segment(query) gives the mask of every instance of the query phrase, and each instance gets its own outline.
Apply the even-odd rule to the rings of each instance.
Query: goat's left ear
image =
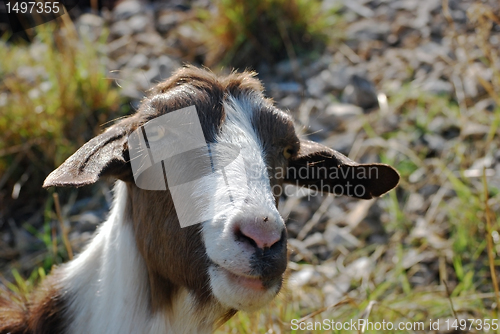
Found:
[[[307,187],[311,189],[364,199],[369,199],[383,195],[398,185],[400,178],[399,173],[392,167],[388,165],[376,163],[370,164],[358,164],[340,153],[323,145],[310,141],[301,141],[298,155],[289,162],[286,178],[285,182]]]
[[[71,186],[78,187],[95,183],[102,176],[112,176],[122,179],[127,179],[131,173],[131,168],[129,162],[127,145],[128,133],[127,128],[118,124],[109,128],[99,136],[95,137],[85,144],[47,177],[44,182],[43,187],[60,186]]]

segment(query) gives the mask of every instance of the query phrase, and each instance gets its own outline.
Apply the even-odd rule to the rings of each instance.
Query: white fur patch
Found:
[[[230,96],[224,104],[226,121],[216,142],[234,144],[241,148],[240,155],[244,163],[234,164],[233,169],[228,171],[229,189],[233,198],[245,199],[234,203],[216,200],[215,218],[202,224],[202,232],[207,254],[211,260],[219,266],[237,275],[251,275],[251,269],[250,260],[255,250],[235,241],[234,228],[236,224],[246,219],[253,220],[257,217],[270,217],[269,229],[274,229],[280,233],[284,228],[284,222],[275,206],[261,144],[251,122],[254,106],[248,101],[242,101]],[[223,305],[240,310],[254,310],[267,304],[278,293],[279,287],[260,292],[251,291],[235,284],[228,280],[224,270],[216,267],[211,267],[209,271],[211,288],[215,296]],[[228,196],[224,192],[225,188],[216,183],[204,183],[203,187],[221,187],[221,196]]]
[[[110,216],[100,228],[96,236],[84,251],[72,261],[62,266],[63,279],[61,285],[72,299],[69,303],[67,315],[72,320],[66,333],[75,334],[135,334],[140,333],[155,334],[176,333],[174,334],[211,333],[213,322],[222,314],[221,310],[208,309],[202,315],[194,311],[194,300],[187,291],[180,292],[174,303],[174,314],[150,313],[147,271],[142,257],[136,247],[131,222],[126,221],[125,210],[127,195],[126,185],[121,181],[117,181],[115,188],[115,200]]]

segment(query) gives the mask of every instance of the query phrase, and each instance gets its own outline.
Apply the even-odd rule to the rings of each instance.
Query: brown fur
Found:
[[[297,181],[303,185],[317,184],[320,180],[299,180],[290,173],[279,179],[273,177],[275,169],[288,166],[310,168],[322,164],[335,168],[359,166],[337,152],[318,144],[307,142],[302,146],[294,130],[293,123],[289,115],[273,106],[272,101],[263,97],[261,82],[254,78],[254,73],[233,73],[225,77],[218,77],[210,72],[187,66],[177,71],[171,78],[151,89],[136,114],[119,122],[97,137],[88,142],[56,170],[47,177],[43,187],[58,186],[81,186],[93,183],[103,176],[112,176],[127,182],[128,198],[128,215],[132,221],[137,247],[145,262],[149,279],[151,311],[167,310],[173,306],[173,301],[180,288],[186,288],[193,292],[199,308],[213,300],[207,270],[210,265],[200,233],[200,225],[181,228],[177,219],[170,193],[166,191],[148,191],[140,189],[134,184],[129,159],[127,137],[140,126],[158,116],[192,105],[196,106],[206,141],[214,142],[225,118],[223,103],[229,95],[248,101],[254,112],[252,124],[261,140],[265,160],[271,171],[270,180],[271,185]],[[62,319],[66,316],[64,309],[68,299],[57,287],[57,273],[52,275],[38,291],[33,300],[23,307],[0,299],[0,333],[62,333],[64,326]],[[363,183],[369,188],[369,198],[383,194],[397,185],[400,176],[390,166],[378,164],[387,179],[378,184],[375,179]],[[229,310],[218,320],[219,324],[230,318],[237,311]],[[283,154],[285,147],[292,156],[287,160]],[[325,180],[332,185],[343,180]]]
[[[207,271],[211,261],[206,256],[199,225],[180,228],[169,192],[146,191],[137,188],[132,182],[128,186],[130,208],[138,249],[146,261],[150,282],[152,306],[153,310],[171,306],[173,298],[180,287],[186,287],[195,293],[200,307],[212,300]],[[182,69],[167,81],[158,85],[150,91],[150,97],[145,99],[139,112],[153,117],[195,104],[207,142],[213,142],[224,118],[223,101],[228,94],[246,99],[258,95],[256,101],[261,101],[260,108],[252,122],[256,127],[259,136],[269,152],[266,156],[273,157],[269,162],[272,166],[286,166],[286,160],[282,158],[281,150],[288,145],[293,145],[298,151],[299,141],[294,130],[292,121],[289,115],[273,107],[270,100],[264,99],[260,82],[253,77],[254,73],[234,73],[226,77],[220,78],[209,72],[190,67]],[[146,216],[148,223],[143,224]]]
[[[31,297],[30,301],[25,301],[15,302],[15,296],[7,296],[11,298],[4,298],[0,297],[0,334],[59,334],[64,332],[65,324],[70,319],[64,318],[64,311],[66,307],[68,296],[64,296],[57,286],[57,274],[55,273],[47,278]]]

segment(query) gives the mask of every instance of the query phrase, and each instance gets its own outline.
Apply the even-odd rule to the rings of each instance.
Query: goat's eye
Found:
[[[160,140],[165,134],[165,130],[162,126],[156,125],[149,128],[148,127],[147,134],[147,138],[149,142],[154,142]]]
[[[294,153],[293,147],[292,146],[288,146],[283,150],[283,154],[286,159],[290,159],[291,157]]]

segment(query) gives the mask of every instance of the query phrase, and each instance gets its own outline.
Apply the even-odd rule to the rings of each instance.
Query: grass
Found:
[[[309,286],[286,290],[269,309],[250,316],[245,314],[238,315],[220,329],[219,333],[331,333],[331,330],[293,331],[292,319],[316,322],[332,319],[338,322],[347,322],[365,317],[372,322],[412,323],[423,322],[428,333],[431,321],[449,321],[452,325],[456,317],[468,319],[498,319],[498,302],[491,279],[497,273],[488,271],[489,264],[494,265],[499,243],[485,244],[489,234],[485,228],[485,203],[498,207],[500,200],[498,193],[486,201],[485,190],[480,184],[470,184],[467,179],[455,176],[441,164],[444,173],[442,187],[448,187],[451,191],[449,197],[438,204],[439,214],[443,215],[439,228],[446,228],[443,238],[444,248],[435,247],[425,236],[413,238],[407,222],[413,220],[409,213],[404,211],[405,203],[394,192],[383,199],[392,219],[387,231],[390,236],[388,244],[352,250],[345,262],[363,258],[373,258],[375,264],[366,281],[353,280],[349,290],[340,302],[325,307],[323,287],[329,284],[328,280],[322,281],[323,286]],[[414,278],[418,271],[418,265],[406,269],[403,265],[404,257],[413,250],[419,253],[432,252],[439,267],[435,270],[438,275],[428,287],[416,283]],[[491,231],[499,231],[500,220],[491,212]],[[399,169],[406,180],[417,167]],[[386,158],[384,162],[399,166],[402,156],[399,160]],[[419,125],[403,127],[405,132],[412,133]],[[407,333],[412,331],[387,330],[383,333]],[[430,170],[428,175],[441,174],[440,170],[434,171]],[[359,333],[380,333],[376,330],[366,330]],[[339,330],[334,333],[345,333],[358,331]],[[427,177],[424,182],[428,183],[432,177]],[[472,332],[482,333],[487,331],[477,330]],[[461,149],[457,143],[456,150]],[[421,152],[422,156],[429,153]],[[489,258],[485,255],[490,252]]]
[[[326,11],[322,9],[321,1],[293,0],[217,0],[214,11],[202,9],[198,11],[199,22],[197,26],[207,51],[205,58],[205,65],[212,67],[216,65],[228,66],[236,68],[253,67],[263,60],[271,64],[290,57],[294,58],[298,55],[310,54],[313,50],[319,55],[327,44],[340,38],[341,24],[341,16],[337,14],[339,8],[335,7]]]
[[[500,77],[499,51],[488,43],[494,22],[499,23],[498,19],[486,5],[476,3],[468,12],[469,19],[476,25],[474,33],[475,46],[462,44],[465,39],[455,35],[456,43],[468,52],[467,66],[479,60],[493,71],[491,82],[478,78],[488,97],[497,102],[493,110],[471,111],[472,107],[477,101],[457,98],[453,96],[427,94],[410,84],[395,91],[387,90],[391,115],[397,115],[397,127],[387,130],[386,116],[379,113],[365,115],[363,130],[368,144],[372,138],[383,139],[384,146],[379,152],[382,161],[396,167],[401,174],[402,181],[398,190],[389,194],[382,199],[383,206],[390,217],[385,229],[389,237],[386,244],[378,245],[364,242],[366,246],[359,249],[348,249],[347,254],[333,254],[332,258],[318,267],[330,265],[343,258],[342,266],[334,267],[349,278],[348,264],[364,258],[372,259],[373,263],[367,279],[350,279],[350,287],[339,302],[329,305],[325,304],[325,286],[335,284],[335,280],[327,279],[297,288],[292,285],[268,309],[252,315],[240,314],[220,329],[218,333],[391,333],[430,332],[438,319],[443,327],[448,320],[449,329],[474,333],[500,333],[500,330],[476,328],[479,319],[499,319],[500,304],[498,286],[500,241],[498,235],[500,227],[500,189],[478,162],[485,157],[493,157],[498,149],[500,107],[499,81]],[[327,318],[342,322],[364,318],[374,322],[424,322],[425,331],[395,330],[292,330],[292,319],[302,319],[306,322],[320,322]],[[423,142],[425,135],[437,135],[446,138],[444,149],[436,151]],[[477,134],[467,134],[466,127],[472,122],[486,126],[490,130]],[[410,209],[413,194],[425,194],[423,207],[416,211]],[[405,259],[424,254],[431,258],[410,266],[405,265]],[[293,266],[293,272],[299,272],[311,264],[304,263]],[[441,129],[436,129],[436,119],[445,120]],[[426,276],[431,277],[429,282],[421,283]],[[479,49],[481,54],[476,58],[469,55],[476,54]]]
[[[36,139],[53,142],[57,150],[42,152],[45,157],[53,159],[55,164],[61,163],[79,145],[83,144],[93,133],[96,126],[107,121],[110,113],[119,109],[120,101],[117,89],[113,89],[112,84],[106,77],[104,55],[100,50],[107,37],[104,33],[94,47],[89,40],[80,40],[72,25],[68,24],[60,29],[51,23],[38,26],[37,36],[32,45],[10,45],[3,43],[0,52],[2,63],[0,67],[0,75],[3,79],[0,87],[0,91],[5,92],[6,99],[3,103],[0,124],[3,139],[0,145],[1,152],[22,142],[32,142]],[[2,160],[3,168],[10,162]]]
[[[23,228],[40,240],[35,248],[45,243],[48,251],[52,249],[53,202],[51,192],[41,188],[44,178],[83,144],[103,129],[101,125],[128,111],[113,82],[107,78],[105,65],[106,55],[103,50],[107,37],[106,30],[95,42],[79,36],[72,22],[64,15],[57,20],[37,27],[33,30],[34,37],[31,44],[21,43],[13,44],[5,42],[9,36],[3,36],[0,45],[0,111],[0,201],[1,221],[6,223],[11,218],[20,228],[19,233],[24,234]],[[45,259],[38,261],[43,263],[43,269],[48,272],[52,265],[64,261],[67,257],[51,250]],[[12,248],[12,253],[17,251],[19,245]],[[65,195],[70,191],[58,190]]]
[[[33,185],[39,190],[44,177],[84,143],[95,135],[100,125],[119,114],[122,101],[117,90],[107,78],[104,61],[105,57],[101,50],[108,36],[104,34],[94,43],[78,36],[75,28],[70,21],[61,19],[58,24],[50,23],[36,27],[36,36],[31,45],[16,45],[0,42],[0,75],[3,79],[0,83],[1,106],[0,133],[0,173],[3,177],[0,183],[0,188],[12,189],[17,182],[26,189],[26,193],[38,193]]]
[[[51,266],[68,260],[68,249],[59,240],[55,244],[55,238],[61,238],[56,225],[57,217],[54,211],[53,190],[44,190],[41,186],[45,177],[83,144],[102,130],[102,124],[129,111],[119,94],[119,90],[107,76],[105,65],[106,55],[103,51],[107,37],[106,30],[95,42],[79,36],[72,22],[64,15],[57,20],[37,27],[32,31],[32,43],[7,43],[8,35],[3,36],[0,41],[0,115],[0,224],[7,224],[8,219],[17,224],[13,229],[14,233],[26,235],[27,245],[2,245],[3,254],[10,258],[12,253],[24,252],[24,248],[35,254],[35,269],[26,269],[27,263],[16,264],[24,276],[33,270],[30,286],[38,276],[38,265],[45,272],[50,272]],[[58,189],[65,195],[75,191]]]

